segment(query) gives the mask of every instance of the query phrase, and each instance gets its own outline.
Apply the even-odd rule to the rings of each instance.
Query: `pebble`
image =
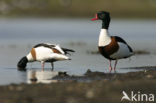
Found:
[[[94,94],[92,90],[90,90],[86,92],[86,97],[90,99],[94,97]]]

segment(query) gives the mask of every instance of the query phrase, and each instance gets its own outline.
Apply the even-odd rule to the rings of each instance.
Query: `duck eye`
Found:
[[[104,18],[105,16],[105,14],[101,14],[100,17],[100,18]]]

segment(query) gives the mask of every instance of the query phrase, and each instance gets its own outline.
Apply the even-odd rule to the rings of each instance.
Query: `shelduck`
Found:
[[[109,69],[110,73],[112,70],[111,61],[114,60],[115,60],[115,62],[113,70],[115,71],[116,69],[117,61],[120,59],[127,58],[133,55],[133,51],[131,47],[127,44],[125,40],[124,41],[121,37],[115,36],[110,36],[108,30],[111,18],[110,19],[110,15],[109,12],[103,11],[101,11],[97,13],[95,18],[92,19],[92,21],[97,20],[102,20],[102,27],[99,37],[98,47],[99,51],[103,56],[109,60]]]
[[[69,49],[60,47],[59,45],[46,43],[40,43],[42,44],[38,44],[34,46],[28,54],[29,55],[27,55],[20,59],[20,60],[17,65],[18,69],[21,70],[25,69],[28,62],[32,62],[37,61],[41,62],[42,68],[42,70],[44,70],[44,66],[45,62],[50,62],[52,67],[52,71],[54,69],[54,65],[53,62],[58,61],[67,60],[71,60],[70,58],[65,55],[67,54],[71,54],[68,52],[76,52],[73,50]]]

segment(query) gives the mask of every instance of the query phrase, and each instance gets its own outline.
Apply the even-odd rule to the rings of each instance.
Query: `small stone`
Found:
[[[15,89],[14,86],[11,85],[7,88],[9,88],[10,91],[11,89],[11,91]]]
[[[150,75],[145,76],[148,78],[153,78],[153,76],[149,74]]]
[[[89,99],[94,97],[94,94],[92,90],[86,92],[86,97],[89,98]]]
[[[19,86],[15,89],[18,91],[22,91],[23,89],[23,87]]]
[[[70,97],[68,98],[67,99],[67,103],[77,103],[77,100],[75,98],[71,97]]]

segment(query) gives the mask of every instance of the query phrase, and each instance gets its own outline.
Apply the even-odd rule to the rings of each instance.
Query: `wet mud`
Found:
[[[53,77],[53,80],[57,80],[58,81],[46,84],[42,83],[20,84],[12,84],[4,86],[0,86],[0,103],[102,103],[106,102],[113,103],[118,103],[120,102],[123,95],[122,92],[125,91],[129,96],[132,90],[133,91],[137,94],[139,91],[140,95],[142,93],[150,94],[148,93],[156,94],[156,68],[152,67],[153,68],[152,70],[147,67],[144,68],[147,68],[142,71],[136,72],[132,72],[121,74],[123,73],[109,73],[97,72],[93,72],[89,70],[82,76],[71,76],[64,72],[60,72],[57,76]],[[124,103],[128,103],[131,101],[125,100],[122,101]]]

